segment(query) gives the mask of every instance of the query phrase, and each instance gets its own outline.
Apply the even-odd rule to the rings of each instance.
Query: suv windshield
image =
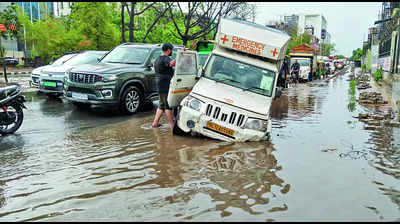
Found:
[[[122,47],[118,47],[113,50],[106,56],[101,60],[101,62],[110,63],[114,63],[133,64],[142,64],[147,57],[150,52],[150,48],[137,47],[129,46],[120,46]]]
[[[267,96],[271,96],[273,89],[275,73],[272,71],[264,69],[251,65],[247,64],[231,59],[226,58],[221,56],[212,55],[208,64],[205,70],[204,76],[207,78],[230,85],[249,91],[259,94]]]
[[[104,55],[106,53],[98,52],[86,52],[79,54],[63,64],[71,66],[75,65],[86,64],[97,62],[97,58],[98,58]]]
[[[67,54],[69,55],[65,55],[54,61],[51,65],[55,65],[58,66],[63,64],[70,59],[75,56],[77,55],[75,54]]]

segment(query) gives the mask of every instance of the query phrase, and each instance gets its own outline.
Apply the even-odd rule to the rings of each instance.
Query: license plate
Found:
[[[44,82],[43,85],[45,86],[52,87],[56,87],[56,82]]]
[[[215,131],[229,136],[233,136],[235,132],[234,130],[227,128],[221,126],[210,121],[208,121],[206,125],[206,128],[210,129]]]
[[[88,96],[89,95],[80,93],[72,92],[72,98],[81,99],[87,100],[88,98]]]

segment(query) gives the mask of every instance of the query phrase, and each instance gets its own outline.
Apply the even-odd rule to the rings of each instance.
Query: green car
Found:
[[[158,56],[162,54],[162,44],[153,44],[125,43],[116,47],[103,57],[95,64],[87,64],[78,66],[66,71],[64,79],[64,97],[78,107],[86,107],[92,105],[118,107],[120,111],[126,114],[135,114],[147,102],[151,102],[157,95],[157,90],[155,78],[155,72],[153,67],[153,63]],[[171,57],[175,58],[177,50],[181,49],[183,46],[175,46]]]

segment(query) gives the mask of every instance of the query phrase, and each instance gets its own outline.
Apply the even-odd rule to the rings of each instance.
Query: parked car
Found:
[[[48,65],[42,66],[34,69],[31,73],[31,77],[30,86],[33,87],[39,88],[39,78],[41,74],[42,70],[47,69],[45,68],[60,66],[70,59],[77,54],[75,53],[69,53],[59,58],[53,62]]]
[[[39,78],[39,85],[40,91],[48,94],[49,95],[54,95],[59,96],[63,95],[64,76],[66,71],[74,67],[85,64],[90,64],[97,63],[99,59],[105,55],[108,51],[85,51],[78,54],[76,54],[59,66],[50,66],[42,69],[41,74]]]
[[[3,59],[5,62],[7,66],[15,66],[19,64],[19,60],[16,58],[8,57],[4,57],[4,59]]]
[[[124,43],[114,48],[96,64],[90,64],[82,65],[67,71],[64,82],[64,97],[78,107],[86,107],[92,105],[106,106],[110,105],[115,106],[116,104],[122,113],[129,114],[135,114],[146,102],[150,102],[157,96],[157,92],[155,80],[155,72],[153,67],[153,63],[158,56],[162,54],[162,44],[152,44]],[[184,46],[174,46],[172,58],[176,57],[176,51]]]

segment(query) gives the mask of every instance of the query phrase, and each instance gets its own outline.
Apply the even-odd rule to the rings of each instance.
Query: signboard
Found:
[[[382,70],[385,71],[389,72],[390,70],[391,57],[389,56],[386,57],[378,58],[378,68],[382,67]]]
[[[279,48],[271,48],[271,47],[259,42],[250,40],[233,35],[229,35],[221,33],[218,40],[218,44],[222,46],[244,52],[246,53],[264,57],[272,58],[276,58],[277,60],[280,50]]]

